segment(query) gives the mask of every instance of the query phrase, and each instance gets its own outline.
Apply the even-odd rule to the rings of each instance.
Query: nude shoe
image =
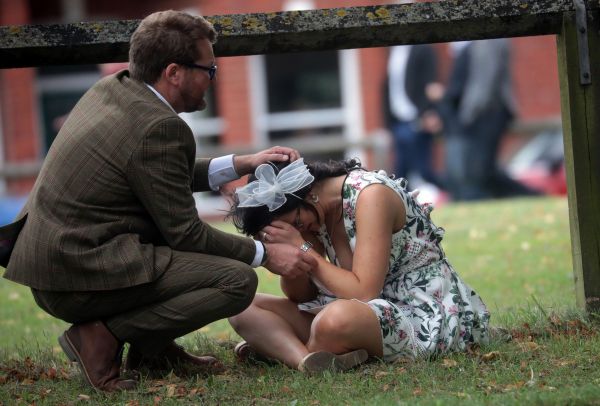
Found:
[[[238,362],[264,363],[273,365],[277,363],[277,361],[273,359],[263,355],[259,353],[244,340],[240,342],[235,346],[234,350],[234,354]]]
[[[325,371],[339,372],[348,370],[357,366],[363,363],[368,359],[368,355],[367,351],[363,349],[359,349],[343,354],[335,354],[331,352],[323,351],[309,353],[301,361],[298,366],[299,370],[306,373],[317,373]]]

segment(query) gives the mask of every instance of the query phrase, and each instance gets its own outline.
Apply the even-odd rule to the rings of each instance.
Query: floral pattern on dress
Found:
[[[357,200],[361,191],[372,184],[383,184],[393,189],[401,197],[406,209],[406,223],[403,229],[393,234],[388,271],[380,297],[367,302],[379,319],[383,343],[383,357],[385,361],[393,361],[399,358],[412,358],[420,356],[432,356],[451,351],[461,351],[473,344],[487,342],[490,315],[482,300],[458,275],[447,260],[441,245],[445,230],[432,223],[430,216],[433,206],[426,204],[419,204],[405,188],[405,179],[395,180],[381,174],[360,169],[350,172],[346,179],[342,190],[344,223],[350,246],[354,252],[356,237],[356,226],[355,217]],[[297,305],[301,310],[312,311],[337,299],[315,279],[319,292],[317,299]],[[324,246],[329,260],[339,266],[327,229],[323,225],[317,236]]]

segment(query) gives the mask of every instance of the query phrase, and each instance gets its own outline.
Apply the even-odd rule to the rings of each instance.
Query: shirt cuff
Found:
[[[263,244],[259,241],[254,241],[256,246],[256,251],[255,256],[251,264],[250,265],[255,268],[260,266],[263,258],[264,253],[264,249]]]
[[[209,186],[211,190],[216,191],[224,184],[234,180],[239,179],[239,175],[235,172],[233,160],[234,154],[228,155],[212,159],[209,164],[208,174]]]

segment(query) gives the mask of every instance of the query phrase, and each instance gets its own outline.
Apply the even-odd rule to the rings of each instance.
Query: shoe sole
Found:
[[[234,353],[237,359],[241,361],[247,360],[248,356],[248,350],[249,344],[245,341],[241,341],[235,346],[234,351]]]
[[[98,390],[96,386],[92,384],[91,380],[86,370],[81,361],[80,356],[73,344],[69,338],[66,331],[60,336],[59,335],[58,341],[63,351],[71,362],[77,362],[79,368],[89,385]]]
[[[327,371],[339,372],[348,370],[357,366],[363,363],[368,359],[368,355],[367,351],[363,349],[360,349],[343,354],[335,354],[330,352],[322,351],[309,354],[303,359],[299,367],[300,370],[304,372],[315,373]]]

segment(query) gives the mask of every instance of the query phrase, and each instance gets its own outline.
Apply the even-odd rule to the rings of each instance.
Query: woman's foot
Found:
[[[336,372],[345,371],[355,367],[363,363],[368,359],[368,355],[367,351],[363,349],[357,350],[342,354],[336,354],[326,351],[322,351],[310,353],[304,357],[298,366],[298,369],[303,372],[310,373],[317,373],[325,371],[331,371]]]
[[[245,341],[241,341],[235,346],[234,351],[235,356],[238,361],[243,362],[262,362],[271,364],[277,362],[272,359],[265,356],[259,353],[253,348]]]

